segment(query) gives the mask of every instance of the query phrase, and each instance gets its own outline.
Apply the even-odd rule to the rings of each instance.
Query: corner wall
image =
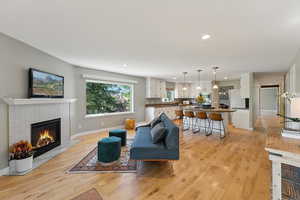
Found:
[[[128,75],[124,75],[97,70],[83,68],[74,66],[39,50],[27,44],[0,33],[0,170],[6,168],[8,165],[8,107],[1,99],[4,97],[23,98],[27,98],[28,82],[28,68],[33,67],[45,71],[61,75],[65,77],[65,98],[77,98],[78,100],[72,109],[75,110],[75,118],[72,123],[72,135],[82,132],[96,130],[104,128],[113,127],[123,124],[125,118],[134,117],[138,121],[144,121],[145,99],[146,87],[145,78],[132,76]],[[82,77],[82,73],[110,77],[115,77],[125,79],[129,79],[139,81],[135,86],[135,114],[100,117],[85,119],[85,85]]]
[[[62,75],[65,77],[65,98],[75,98],[75,88],[73,87],[75,82],[74,77],[74,70],[73,66],[38,50],[22,42],[16,40],[0,33],[0,170],[8,166],[8,106],[2,101],[2,97],[27,98],[28,82],[28,68],[33,67],[42,70]]]

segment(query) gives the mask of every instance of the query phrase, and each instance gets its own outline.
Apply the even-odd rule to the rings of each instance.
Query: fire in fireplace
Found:
[[[47,121],[45,121],[37,123],[31,125],[31,141],[33,148],[35,152],[33,157],[36,157],[60,145],[61,143],[61,119],[59,118],[60,119],[55,119]]]

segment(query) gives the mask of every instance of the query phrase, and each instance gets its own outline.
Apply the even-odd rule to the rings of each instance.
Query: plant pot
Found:
[[[16,162],[16,171],[19,172],[24,172],[30,170],[32,168],[33,160],[33,156],[23,159],[19,160],[15,160]]]

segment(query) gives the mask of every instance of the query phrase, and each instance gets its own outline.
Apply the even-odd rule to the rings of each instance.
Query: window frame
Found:
[[[107,116],[122,115],[130,114],[134,114],[135,112],[134,94],[134,84],[132,83],[127,83],[115,81],[97,80],[87,79],[85,81],[85,118],[90,118]],[[119,112],[105,113],[91,114],[87,114],[87,91],[86,86],[88,82],[97,83],[108,84],[125,85],[130,87],[131,89],[131,107],[130,111],[124,112]]]

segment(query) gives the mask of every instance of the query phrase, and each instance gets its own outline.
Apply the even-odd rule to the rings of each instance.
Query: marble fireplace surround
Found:
[[[71,137],[72,123],[74,123],[74,114],[73,103],[75,103],[76,99],[24,99],[4,98],[3,100],[7,103],[9,107],[8,111],[9,119],[9,146],[21,140],[31,141],[31,124],[35,123],[54,119],[61,118],[61,145],[50,151],[34,159],[34,167],[40,165],[42,161],[46,161],[59,153],[71,144]],[[16,174],[15,170],[14,161],[9,161],[10,174],[12,175]]]

